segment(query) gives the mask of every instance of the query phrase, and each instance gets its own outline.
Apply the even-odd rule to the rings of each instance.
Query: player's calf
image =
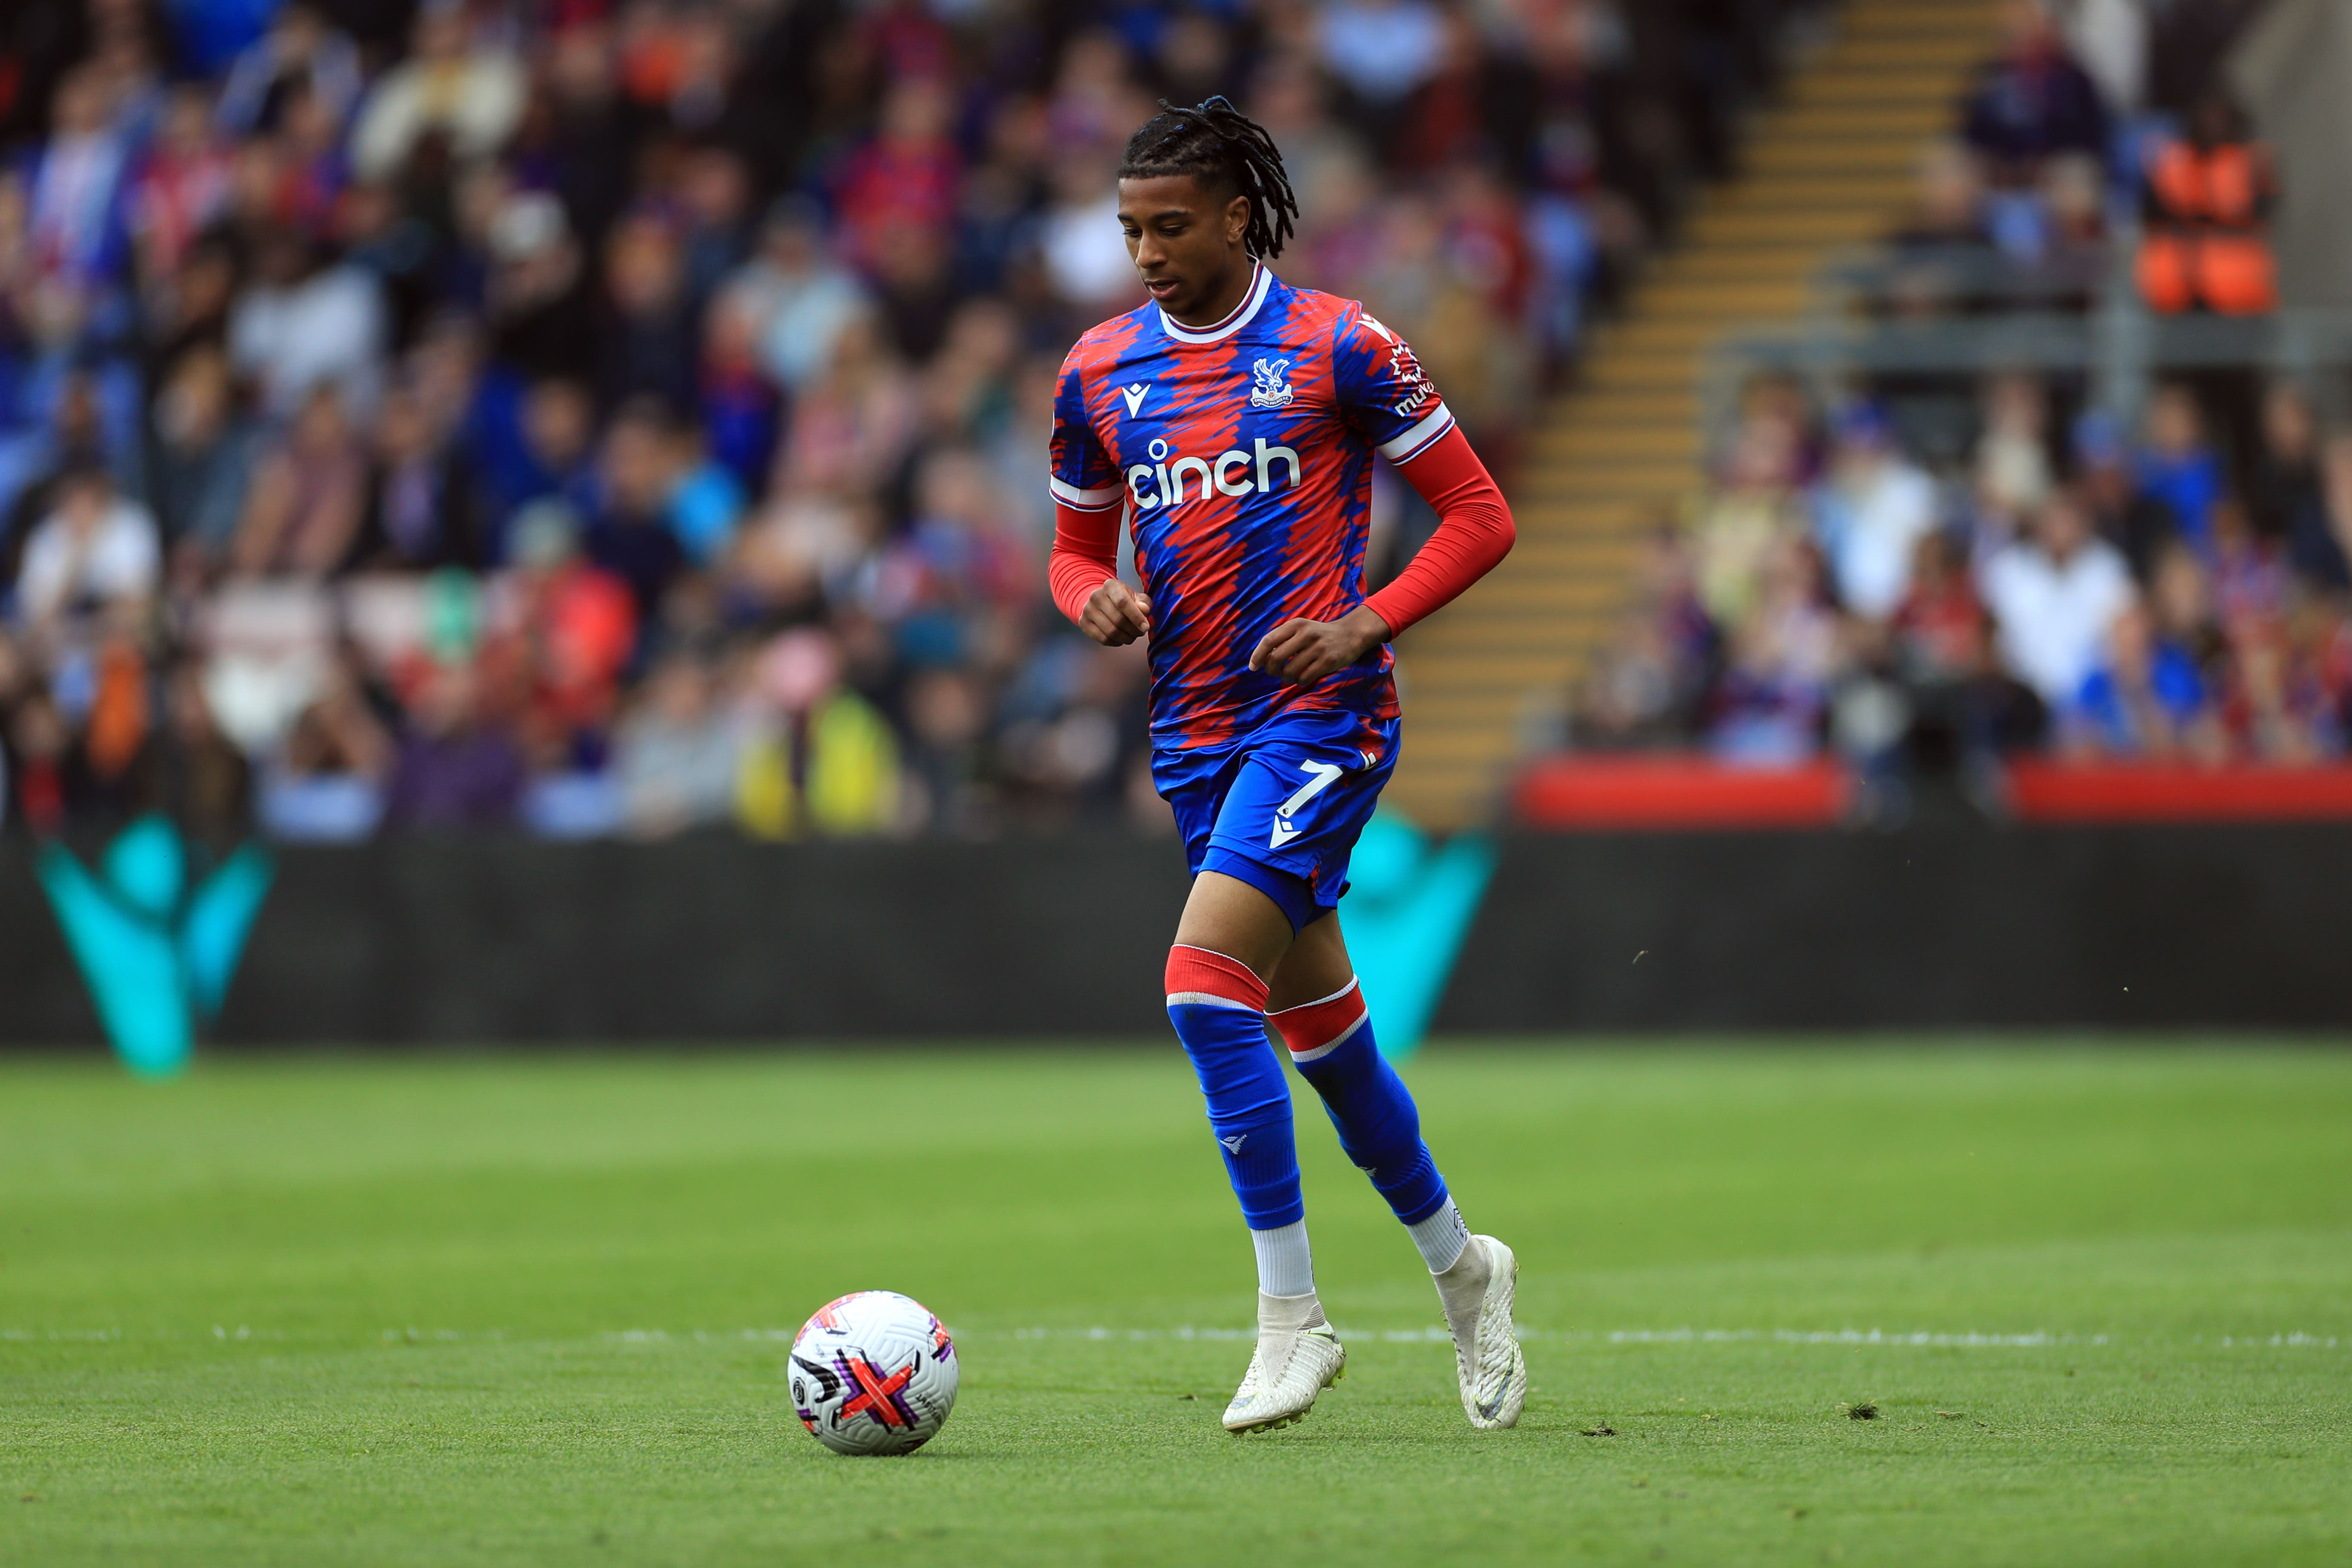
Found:
[[[1417,1110],[1408,1089],[1377,1047],[1360,984],[1352,978],[1344,989],[1321,1000],[1272,1014],[1268,1021],[1287,1045],[1294,1065],[1318,1092],[1351,1162],[1363,1170],[1408,1230],[1433,1274],[1454,1265],[1469,1234],[1421,1136]]]
[[[1256,1251],[1261,1290],[1276,1297],[1311,1297],[1314,1289],[1287,1084],[1265,1038],[1265,984],[1246,964],[1222,953],[1182,944],[1172,947],[1166,972],[1168,1012],[1199,1079],[1211,1124]]]
[[[1465,1414],[1475,1427],[1491,1429],[1515,1426],[1524,1406],[1528,1381],[1514,1320],[1517,1260],[1509,1248],[1494,1237],[1471,1236],[1421,1136],[1417,1110],[1402,1081],[1379,1051],[1359,984],[1352,979],[1345,988],[1321,1000],[1270,1015],[1269,1023],[1283,1038],[1299,1072],[1318,1089],[1349,1157],[1367,1173],[1412,1236],[1431,1271],[1456,1352],[1457,1380]]]

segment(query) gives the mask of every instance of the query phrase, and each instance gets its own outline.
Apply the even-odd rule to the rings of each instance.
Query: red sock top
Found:
[[[1264,1013],[1268,996],[1267,985],[1246,965],[1234,958],[1202,948],[1179,943],[1171,948],[1166,969],[1167,1004],[1220,1005]]]
[[[1369,1015],[1358,981],[1352,978],[1347,987],[1329,997],[1271,1014],[1268,1018],[1296,1058],[1311,1058],[1337,1047],[1356,1030]]]

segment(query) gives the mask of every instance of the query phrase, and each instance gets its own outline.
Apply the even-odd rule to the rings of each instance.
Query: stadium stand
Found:
[[[1601,651],[1570,676],[1552,749],[1514,795],[1525,821],[1600,826],[1624,820],[1594,752],[1645,752],[1653,825],[1784,822],[1790,793],[1827,768],[1846,775],[1843,815],[1882,826],[1902,824],[1927,795],[1986,816],[2050,821],[2286,818],[2352,815],[2340,767],[2352,706],[2352,435],[2343,430],[2352,318],[2328,301],[2282,298],[2270,222],[2282,198],[2273,153],[2232,100],[2225,23],[2244,26],[2246,8],[2173,6],[2137,54],[2060,24],[2090,15],[2024,3],[1979,12],[1965,89],[1932,94],[1937,137],[1878,142],[1887,197],[1901,190],[1900,154],[1918,174],[1907,212],[1889,202],[1854,226],[1872,243],[1814,258],[1777,302],[1784,322],[1714,331],[1679,476],[1655,458],[1656,484],[1617,512],[1629,590],[1589,637]],[[1580,477],[1580,499],[1646,461],[1626,444]]]
[[[1045,418],[1055,364],[1077,331],[1136,300],[1111,215],[1111,163],[1154,100],[1232,92],[1281,140],[1307,208],[1291,275],[1367,300],[1416,340],[1467,431],[1507,473],[1528,418],[1708,182],[1731,170],[1741,119],[1819,6],[1519,0],[1496,4],[1074,5],[449,0],[220,5],[24,0],[0,31],[0,745],[7,824],[37,835],[164,806],[209,835],[336,841],[414,827],[509,826],[566,838],[729,824],[761,838],[1165,817],[1141,784],[1140,665],[1075,638],[1043,601]],[[1387,566],[1419,540],[1404,486],[1382,484]]]
[[[1572,385],[1546,407],[1512,493],[1522,542],[1505,565],[1449,611],[1416,632],[1402,651],[1415,728],[1391,793],[1417,819],[1446,827],[1483,818],[1531,736],[1540,732],[1609,638],[1636,588],[1646,535],[1700,486],[1705,460],[1699,421],[1704,354],[1714,340],[1750,320],[1800,313],[1812,279],[1834,250],[1874,237],[1899,211],[1917,147],[1942,128],[1990,30],[1993,10],[1980,0],[1863,0],[1841,9],[1832,42],[1795,65],[1782,94],[1753,119],[1737,177],[1701,197],[1676,251],[1659,259],[1630,292],[1622,316],[1598,331]]]

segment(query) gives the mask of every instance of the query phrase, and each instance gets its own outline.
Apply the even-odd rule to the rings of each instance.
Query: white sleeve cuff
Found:
[[[1124,497],[1124,488],[1116,485],[1098,489],[1082,489],[1063,481],[1057,477],[1048,477],[1051,492],[1056,500],[1076,510],[1106,510],[1119,504]]]
[[[1454,426],[1454,421],[1446,406],[1441,401],[1433,409],[1402,434],[1377,447],[1379,453],[1393,463],[1404,463],[1440,438]]]

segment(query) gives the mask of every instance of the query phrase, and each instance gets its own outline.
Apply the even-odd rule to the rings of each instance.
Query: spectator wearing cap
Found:
[[[1900,452],[1884,410],[1864,403],[1849,409],[1838,422],[1830,472],[1813,493],[1813,521],[1841,603],[1851,612],[1873,622],[1887,619],[1903,600],[1918,541],[1937,524],[1937,498],[1933,479]]]
[[[2133,595],[2130,572],[2121,553],[2094,534],[2087,513],[2073,495],[2059,491],[2039,508],[2032,536],[2004,546],[1985,563],[1980,576],[1984,599],[1996,622],[1998,652],[2009,670],[2054,710],[2074,700],[2097,663],[2111,624]]]

